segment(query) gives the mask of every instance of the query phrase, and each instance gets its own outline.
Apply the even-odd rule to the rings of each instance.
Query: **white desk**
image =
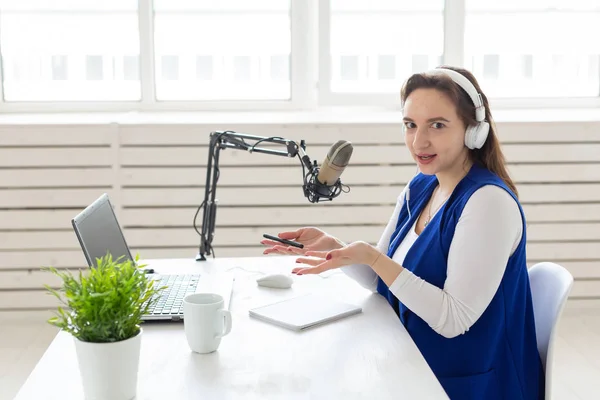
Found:
[[[216,277],[220,271],[236,276],[231,306],[233,325],[231,333],[223,338],[218,351],[207,355],[192,353],[187,344],[182,322],[145,323],[141,349],[137,399],[370,399],[447,399],[446,394],[391,308],[382,296],[370,293],[339,271],[331,272],[326,279],[319,276],[297,276],[291,289],[273,289],[258,287],[254,279],[261,275],[240,269],[225,270],[236,266],[267,272],[287,272],[297,265],[292,257],[265,256],[256,258],[226,258],[197,262],[193,260],[154,260],[150,262],[157,272],[195,272]],[[335,293],[336,298],[363,306],[363,313],[298,333],[248,317],[249,308],[309,292]],[[59,332],[21,389],[16,400],[57,399],[66,400],[83,398],[73,339],[64,332]]]

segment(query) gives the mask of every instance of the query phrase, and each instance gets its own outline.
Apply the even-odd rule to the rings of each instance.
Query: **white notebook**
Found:
[[[328,322],[340,319],[344,317],[362,312],[362,308],[358,306],[333,300],[325,296],[309,294],[281,301],[249,310],[249,316],[293,330],[299,331]]]

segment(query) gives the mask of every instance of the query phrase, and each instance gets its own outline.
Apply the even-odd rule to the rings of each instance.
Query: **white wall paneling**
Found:
[[[308,155],[320,163],[332,143],[341,138],[354,143],[354,154],[342,180],[352,189],[330,203],[310,204],[302,194],[300,160],[227,149],[220,154],[221,173],[217,190],[219,206],[214,244],[217,257],[262,255],[261,234],[308,225],[319,226],[346,241],[358,240],[377,241],[393,209],[397,196],[416,170],[403,144],[399,126],[392,124],[237,124],[222,126],[211,124],[92,124],[75,125],[0,125],[0,309],[43,309],[55,305],[54,300],[43,291],[43,284],[57,285],[57,280],[39,268],[46,265],[73,269],[85,267],[85,260],[70,225],[70,219],[101,194],[109,193],[132,250],[144,258],[195,257],[199,238],[191,225],[195,210],[203,198],[210,131],[226,129],[263,136],[277,135],[296,140],[306,139]],[[498,123],[499,134],[512,176],[517,183],[528,222],[528,264],[546,260],[559,262],[568,268],[576,278],[572,299],[600,299],[600,122],[537,123]]]

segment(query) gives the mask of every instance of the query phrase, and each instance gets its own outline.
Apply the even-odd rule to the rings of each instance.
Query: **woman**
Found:
[[[305,245],[303,251],[264,239],[265,254],[305,254],[297,262],[306,265],[293,270],[299,275],[316,274],[338,267],[362,285],[386,297],[451,399],[544,399],[544,374],[537,346],[531,296],[526,263],[526,223],[515,186],[507,172],[487,100],[473,75],[466,70],[452,67],[440,67],[426,73],[412,75],[402,87],[403,125],[405,143],[420,171],[401,193],[394,211],[376,247],[362,241],[346,244],[316,228],[304,228],[297,231],[280,233],[280,237],[297,241]]]

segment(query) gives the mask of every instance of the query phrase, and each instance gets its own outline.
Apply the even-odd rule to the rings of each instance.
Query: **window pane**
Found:
[[[213,75],[213,56],[198,56],[196,60],[196,78],[199,80],[211,80]]]
[[[0,4],[0,48],[2,52],[4,95],[5,101],[101,101],[140,100],[141,88],[138,71],[132,71],[132,66],[137,69],[139,54],[137,0],[105,0],[101,1],[83,0],[2,0]]]
[[[103,80],[103,56],[86,56],[86,68],[87,80]]]
[[[600,95],[600,70],[598,64],[600,56],[600,41],[590,39],[600,36],[600,3],[596,0],[510,0],[501,2],[489,0],[466,0],[465,52],[465,66],[475,74],[487,95],[495,98],[510,97],[591,97]]]
[[[410,74],[433,68],[441,63],[444,42],[443,33],[443,18],[444,0],[425,0],[417,2],[406,2],[394,0],[331,0],[331,22],[330,43],[331,77],[330,88],[332,92],[379,93],[397,93],[402,83]]]
[[[285,81],[290,79],[289,57],[285,55],[273,55],[271,58],[270,69],[271,79],[276,80]]]
[[[290,1],[280,0],[154,0],[155,17],[156,95],[158,100],[200,100],[289,99],[291,94],[290,68],[291,38]],[[164,63],[164,56],[177,58],[177,62]],[[171,69],[166,74],[163,68]]]

